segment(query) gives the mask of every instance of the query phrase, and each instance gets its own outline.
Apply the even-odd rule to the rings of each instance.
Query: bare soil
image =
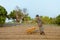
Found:
[[[36,28],[38,31],[34,32],[36,33],[28,34],[26,33],[26,29],[29,29],[27,28],[32,27],[31,25],[16,25],[18,26],[8,27],[0,27],[0,40],[60,40],[60,27],[53,25],[54,26],[50,25],[43,25],[45,33],[45,35],[41,35],[39,34],[39,30],[38,27],[37,26],[33,26],[35,27],[36,27]]]

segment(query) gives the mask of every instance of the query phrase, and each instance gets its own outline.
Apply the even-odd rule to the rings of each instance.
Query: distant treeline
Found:
[[[11,19],[14,24],[15,22],[18,23],[36,23],[35,18],[32,19],[27,12],[27,9],[25,8],[22,9],[24,10],[20,9],[17,5],[16,9],[13,9],[9,14],[4,7],[0,5],[0,21],[1,27],[5,22],[7,17],[10,21]],[[59,15],[54,18],[46,16],[40,16],[41,20],[42,20],[43,24],[56,24],[60,25],[60,15]]]

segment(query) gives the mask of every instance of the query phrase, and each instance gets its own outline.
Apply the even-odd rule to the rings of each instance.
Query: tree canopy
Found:
[[[7,16],[7,12],[6,9],[2,6],[0,6],[0,25],[3,25],[5,22]]]

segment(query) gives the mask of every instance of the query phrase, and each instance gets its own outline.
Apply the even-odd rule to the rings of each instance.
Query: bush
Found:
[[[60,25],[60,16],[59,14],[56,18],[56,24]]]

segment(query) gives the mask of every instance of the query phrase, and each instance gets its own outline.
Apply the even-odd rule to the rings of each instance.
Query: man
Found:
[[[42,20],[41,20],[39,15],[36,15],[36,21],[38,25],[40,32],[41,35],[45,35],[44,30],[42,24]]]

